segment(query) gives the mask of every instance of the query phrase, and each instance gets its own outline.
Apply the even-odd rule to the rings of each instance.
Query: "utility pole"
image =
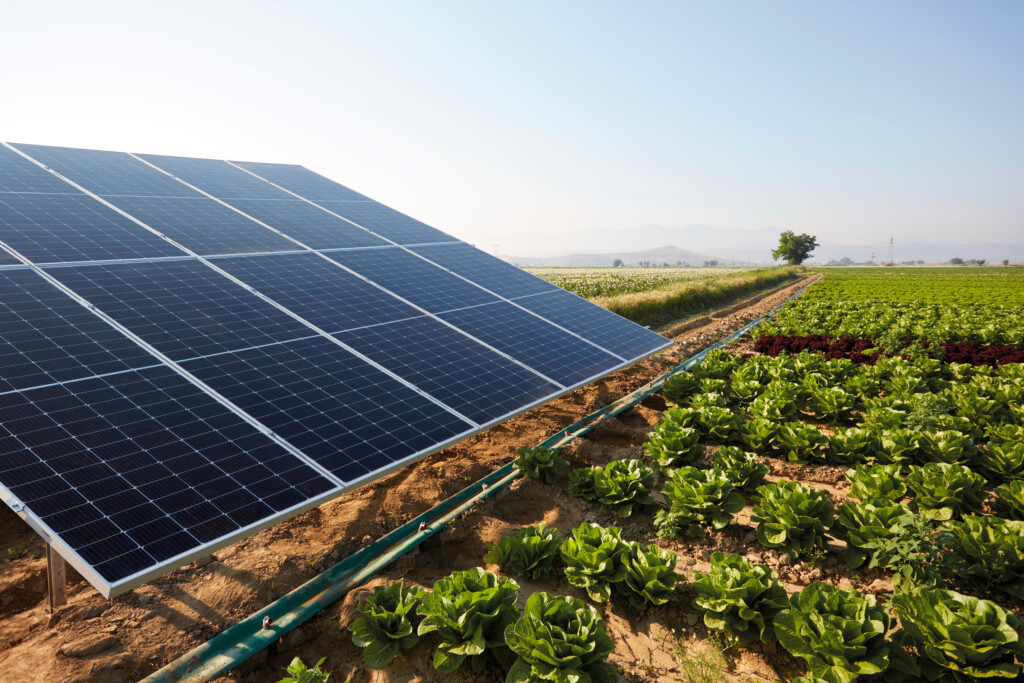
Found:
[[[894,266],[894,243],[893,245],[894,240],[892,236],[891,236],[888,249],[888,254],[887,265]]]

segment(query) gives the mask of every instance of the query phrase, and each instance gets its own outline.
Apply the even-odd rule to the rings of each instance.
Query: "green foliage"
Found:
[[[450,674],[457,670],[468,657],[473,671],[480,672],[486,667],[489,654],[501,660],[507,653],[504,638],[505,628],[519,617],[515,604],[518,594],[518,584],[511,579],[488,573],[479,568],[464,571],[457,571],[435,583],[432,592],[424,597],[418,611],[424,618],[418,628],[418,634],[436,633],[441,641],[433,659],[433,667],[442,674]]]
[[[702,361],[692,369],[691,373],[700,378],[707,378],[727,380],[735,368],[741,363],[741,359],[736,355],[720,349],[713,349],[707,353]]]
[[[559,449],[554,449],[539,446],[531,448],[523,448],[517,451],[518,455],[514,465],[527,476],[549,484],[555,482],[568,468],[569,462],[559,456]]]
[[[732,446],[721,446],[712,458],[712,468],[726,476],[738,491],[749,492],[753,491],[763,483],[765,475],[770,471],[769,465],[758,462],[754,454]]]
[[[1024,480],[1017,479],[995,489],[996,498],[993,504],[994,512],[1004,518],[1015,520],[1024,520]]]
[[[873,529],[874,535],[865,534],[860,536],[860,550],[870,559],[869,568],[885,568],[894,571],[892,579],[894,586],[902,588],[922,585],[936,587],[952,574],[951,568],[956,558],[949,555],[948,548],[951,542],[950,535],[943,522],[932,517],[910,512],[906,512],[894,520],[879,519],[880,525],[888,524],[884,532],[877,528]]]
[[[505,629],[505,642],[517,658],[506,678],[506,683],[523,683],[535,681],[554,681],[558,683],[613,683],[617,678],[616,671],[605,661],[615,646],[603,627],[604,623],[597,610],[583,601],[571,597],[555,596],[538,591],[528,598],[523,616]]]
[[[795,401],[770,395],[766,392],[757,397],[749,406],[749,413],[756,418],[762,418],[775,424],[795,417],[799,409]]]
[[[773,623],[776,615],[789,604],[787,594],[779,582],[777,573],[765,565],[753,565],[744,557],[738,554],[726,555],[718,551],[711,556],[711,568],[706,575],[699,572],[694,573],[693,584],[697,594],[693,605],[705,611],[704,622],[708,628],[724,631],[735,638],[744,646],[756,641],[769,642],[775,639]]]
[[[945,430],[943,431],[924,431],[920,443],[920,457],[925,462],[936,462],[952,464],[966,464],[973,460],[977,452],[973,441],[969,436],[955,430]]]
[[[855,465],[866,462],[875,456],[880,446],[873,433],[863,428],[837,428],[829,439],[829,444],[826,454],[826,459],[829,464],[838,465]]]
[[[732,439],[739,429],[740,421],[740,416],[733,414],[728,408],[715,406],[707,406],[699,411],[699,420],[701,429],[709,441],[723,443]]]
[[[998,518],[967,515],[960,521],[950,523],[954,548],[965,564],[961,574],[971,586],[986,594],[1001,593],[1024,601],[1024,522],[1005,520]]]
[[[808,406],[814,414],[823,420],[833,423],[849,419],[859,403],[854,395],[837,386],[814,388],[809,392],[808,401]]]
[[[639,460],[617,460],[608,463],[604,468],[580,469],[574,470],[570,475],[570,494],[595,501],[613,508],[619,517],[628,518],[637,507],[651,504],[653,500],[651,490],[655,482],[655,473]]]
[[[777,422],[759,417],[755,417],[744,422],[740,429],[740,439],[749,449],[758,454],[766,454],[773,448],[778,429]]]
[[[964,466],[941,463],[929,463],[921,467],[913,468],[907,479],[907,485],[915,495],[911,503],[912,508],[916,510],[924,510],[940,519],[949,519],[980,508],[986,496],[983,489],[985,479]]]
[[[791,462],[802,464],[820,463],[824,462],[824,453],[822,449],[829,441],[828,437],[813,426],[799,422],[792,421],[781,424],[776,437],[776,444],[783,456]]]
[[[805,233],[798,235],[791,231],[783,231],[780,235],[778,247],[771,253],[774,260],[782,260],[791,265],[800,265],[806,260],[818,245],[817,238]]]
[[[897,465],[859,465],[855,468],[848,469],[844,475],[851,485],[850,495],[862,501],[867,501],[881,498],[897,502],[903,499],[907,494],[907,487],[901,475],[901,467]]]
[[[327,683],[330,673],[324,672],[321,668],[327,658],[321,658],[314,667],[308,668],[299,657],[295,657],[286,668],[287,673],[291,675],[282,679],[277,683]]]
[[[488,563],[498,565],[503,572],[534,580],[548,578],[554,570],[554,564],[559,555],[559,550],[562,540],[555,528],[547,529],[544,522],[535,527],[531,526],[522,528],[516,535],[504,537],[495,545],[490,545],[484,559]]]
[[[618,591],[627,597],[632,607],[638,610],[654,605],[659,605],[678,600],[676,584],[683,577],[674,571],[679,557],[671,552],[662,550],[655,543],[645,547],[639,543],[632,543],[621,557],[625,573],[623,580],[615,584]]]
[[[679,373],[667,379],[662,386],[662,392],[667,401],[678,405],[686,403],[690,397],[700,391],[700,379],[689,373]]]
[[[829,584],[816,581],[792,597],[790,606],[775,617],[775,631],[781,645],[792,654],[805,660],[812,676],[819,678],[829,678],[845,683],[849,683],[861,676],[875,676],[889,669],[890,648],[885,638],[891,623],[891,617],[872,595],[864,595],[855,590],[843,590]]]
[[[566,577],[570,584],[586,591],[592,600],[599,602],[607,602],[610,597],[612,586],[625,578],[626,570],[621,556],[629,550],[628,544],[621,539],[619,527],[605,528],[595,524],[584,523],[572,530],[572,537],[563,542],[560,551],[565,567]]]
[[[744,498],[736,491],[733,483],[726,473],[716,470],[700,470],[689,466],[676,470],[667,482],[663,491],[668,507],[658,512],[655,518],[655,525],[658,529],[658,535],[665,538],[674,538],[681,535],[693,538],[699,536],[709,526],[720,530],[731,522],[735,514],[745,506]]]
[[[833,523],[834,515],[832,503],[825,492],[800,483],[784,480],[759,487],[760,504],[754,508],[751,520],[757,523],[756,535],[759,542],[766,547],[779,549],[795,559],[816,549],[825,549],[824,529]]]
[[[894,428],[882,430],[880,444],[878,460],[884,463],[895,464],[900,464],[919,461],[919,457],[921,441],[921,434],[907,429]]]
[[[700,425],[698,411],[687,407],[673,407],[665,411],[662,416],[662,421],[658,429],[666,431],[687,428],[699,429]]]
[[[922,589],[910,593],[895,593],[891,604],[902,627],[897,637],[904,646],[914,648],[919,656],[920,673],[927,681],[952,681],[956,683],[974,683],[978,681],[999,680],[1016,681],[1021,679],[1021,667],[1013,659],[1024,656],[1024,651],[1018,631],[1020,625],[1016,617],[995,603],[946,590]]]
[[[987,449],[978,450],[977,463],[978,469],[994,482],[1004,482],[1024,480],[1024,443],[989,443]]]
[[[846,561],[852,567],[856,569],[871,559],[873,566],[888,566],[888,558],[883,555],[875,559],[875,554],[880,548],[881,543],[895,538],[900,534],[902,517],[907,513],[905,508],[885,499],[860,502],[848,499],[839,506],[833,532],[847,542]]]
[[[699,443],[701,436],[700,432],[693,428],[684,427],[670,429],[660,428],[651,432],[645,446],[647,454],[659,467],[664,469],[695,464],[703,453],[703,448]]]
[[[375,586],[373,593],[358,604],[357,609],[362,616],[354,620],[349,628],[352,632],[353,644],[363,649],[363,659],[370,668],[381,669],[386,667],[397,657],[399,650],[411,648],[420,641],[415,631],[421,620],[416,611],[426,590],[417,585],[405,586],[401,580],[387,586]]]

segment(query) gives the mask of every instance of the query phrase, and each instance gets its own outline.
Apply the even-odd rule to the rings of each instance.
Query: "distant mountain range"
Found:
[[[649,225],[640,228],[614,230],[604,229],[584,230],[558,234],[535,233],[497,236],[493,241],[500,244],[500,255],[520,265],[610,265],[618,257],[631,266],[642,260],[658,264],[681,262],[700,266],[705,260],[717,260],[721,263],[739,263],[762,264],[772,262],[771,254],[783,229],[772,227],[749,231],[694,225],[678,228]],[[894,260],[898,262],[923,260],[928,263],[944,263],[955,257],[1000,262],[1004,259],[1024,263],[1024,242],[969,244],[939,243],[900,243],[898,235],[894,247]],[[808,263],[824,263],[848,258],[858,263],[871,260],[873,251],[875,262],[884,262],[887,256],[888,242],[853,245],[821,241]]]

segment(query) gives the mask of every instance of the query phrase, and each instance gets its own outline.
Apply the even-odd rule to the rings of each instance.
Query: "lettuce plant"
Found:
[[[960,432],[952,430],[922,432],[920,443],[920,459],[924,462],[939,462],[953,464],[965,464],[971,462],[976,454],[973,440],[968,436]]]
[[[861,428],[837,428],[829,440],[829,444],[826,454],[826,459],[829,464],[840,465],[856,465],[865,462],[874,457],[878,450],[879,444],[873,433]]]
[[[760,497],[759,505],[754,508],[751,519],[758,524],[756,534],[758,541],[766,547],[779,549],[795,559],[815,548],[825,548],[824,529],[832,525],[834,518],[833,506],[826,492],[801,483],[783,480],[759,487],[757,491]]]
[[[655,473],[639,460],[617,460],[608,463],[604,468],[576,469],[570,473],[570,494],[589,500],[593,500],[610,507],[621,517],[628,518],[637,507],[651,504],[653,500],[651,490],[655,481]]]
[[[684,428],[700,428],[699,414],[696,410],[686,407],[675,407],[667,410],[663,413],[659,430],[674,430]]]
[[[1024,480],[1024,443],[989,443],[987,449],[978,450],[976,461],[979,469],[991,482],[1004,482]]]
[[[515,466],[526,475],[542,482],[550,484],[557,480],[568,469],[569,463],[559,455],[559,449],[553,449],[541,446],[530,448],[523,448],[517,451],[518,456],[515,461]]]
[[[629,545],[621,539],[619,527],[605,528],[595,524],[583,523],[571,531],[573,535],[562,544],[560,551],[565,567],[565,574],[570,584],[586,590],[591,599],[597,602],[607,602],[610,597],[612,586],[625,578],[626,571],[621,556],[629,550]]]
[[[713,406],[709,406],[700,410],[699,417],[701,429],[710,441],[721,443],[731,440],[738,430],[740,422],[739,416],[731,412],[728,408]]]
[[[327,683],[330,676],[330,672],[326,672],[321,668],[326,660],[326,657],[320,659],[313,667],[309,667],[298,657],[294,657],[286,668],[286,672],[290,675],[282,679],[277,683]]]
[[[805,660],[812,676],[819,678],[833,678],[844,683],[850,683],[861,676],[871,676],[880,674],[889,668],[890,647],[885,638],[891,624],[891,618],[882,605],[876,603],[874,596],[862,594],[855,590],[844,590],[822,582],[815,582],[792,597],[790,606],[775,617],[775,631],[781,645],[792,654]]]
[[[993,507],[995,513],[1004,518],[1014,520],[1024,520],[1024,480],[1018,479],[998,487],[994,491],[996,495]]]
[[[1014,659],[1024,657],[1024,650],[1018,630],[1020,625],[1017,618],[996,603],[946,590],[920,588],[912,593],[897,592],[890,603],[902,627],[897,635],[899,642],[916,650],[919,656],[920,673],[927,681],[952,681],[956,683],[974,683],[978,681],[1019,681],[1023,672]]]
[[[791,462],[802,464],[819,463],[824,461],[824,455],[822,448],[830,441],[822,432],[810,425],[801,422],[792,421],[781,424],[776,437],[776,444],[780,451],[781,455]]]
[[[763,483],[765,475],[770,471],[769,465],[758,462],[754,454],[732,446],[721,446],[712,458],[712,469],[723,473],[733,484],[738,491],[751,492]]]
[[[768,394],[766,390],[749,405],[749,412],[754,416],[777,422],[788,420],[796,416],[798,409],[795,401]]]
[[[505,629],[505,642],[517,657],[506,678],[506,683],[524,683],[536,681],[553,681],[557,683],[614,683],[619,676],[606,661],[614,646],[604,627],[604,623],[596,608],[578,599],[538,592],[531,595],[527,600],[523,616]]]
[[[740,429],[740,439],[749,449],[758,454],[766,454],[772,450],[778,431],[778,423],[771,420],[759,417],[755,417],[743,423]]]
[[[701,470],[690,467],[677,469],[666,483],[663,492],[668,508],[657,512],[654,525],[658,528],[658,535],[665,538],[675,538],[681,534],[694,539],[710,526],[720,530],[732,521],[734,514],[743,508],[745,504],[743,497],[736,490],[728,475],[716,470]]]
[[[515,606],[518,595],[518,584],[511,579],[494,575],[479,568],[457,571],[435,583],[432,592],[424,597],[417,612],[424,617],[418,628],[418,634],[436,633],[441,641],[433,659],[434,668],[444,674],[450,674],[457,670],[468,657],[473,671],[478,672],[485,670],[489,654],[500,659],[507,653],[504,637],[505,628],[516,620],[519,614]]]
[[[900,428],[884,429],[881,434],[880,446],[877,458],[880,462],[888,464],[898,464],[918,462],[921,439],[920,433]]]
[[[701,434],[697,429],[684,427],[671,429],[659,428],[651,433],[645,445],[646,454],[660,467],[664,469],[695,464],[703,454],[704,450],[700,443]]]
[[[689,406],[701,412],[707,408],[726,408],[728,404],[727,397],[722,393],[714,392],[698,393],[691,397],[689,402]]]
[[[833,423],[849,419],[853,412],[857,407],[857,400],[855,396],[836,386],[815,388],[810,391],[808,397],[808,406],[816,416],[826,421]]]
[[[704,622],[708,628],[724,631],[735,638],[744,646],[756,641],[769,642],[775,640],[773,623],[776,615],[789,604],[786,591],[779,583],[777,573],[764,564],[753,565],[744,557],[738,554],[726,555],[717,551],[711,558],[711,568],[707,574],[694,571],[693,582],[697,595],[694,601],[694,606],[705,611]]]
[[[667,401],[679,405],[687,402],[690,396],[700,391],[700,379],[689,373],[680,373],[667,379],[662,386],[662,392]]]
[[[558,557],[562,539],[557,534],[557,529],[547,529],[544,522],[535,527],[531,526],[522,528],[517,534],[501,538],[497,544],[490,545],[484,559],[488,563],[498,565],[503,572],[533,580],[547,578],[553,571],[555,561]]]
[[[618,591],[627,597],[632,607],[637,610],[650,606],[662,605],[668,602],[678,600],[676,589],[677,582],[683,577],[674,571],[679,557],[674,553],[660,549],[656,544],[645,546],[639,543],[632,543],[621,557],[625,573],[623,580],[615,585]]]
[[[907,487],[901,475],[901,467],[897,465],[860,465],[847,470],[844,475],[851,485],[851,490],[849,495],[862,501],[884,499],[897,502],[903,499],[907,494]]]
[[[728,389],[728,383],[726,379],[708,378],[702,378],[700,381],[700,387],[701,393],[716,393],[724,396]]]
[[[1001,593],[1020,600],[1024,599],[1024,522],[972,515],[967,515],[960,521],[950,523],[953,541],[953,547],[965,564],[962,574],[969,584],[985,594]]]
[[[702,361],[694,367],[692,371],[693,375],[702,378],[728,379],[735,368],[743,362],[739,356],[719,349],[713,349],[707,353]]]
[[[910,506],[916,510],[923,510],[939,519],[949,519],[980,508],[986,496],[983,489],[985,479],[964,466],[941,463],[929,463],[921,467],[913,468],[907,479],[907,485],[915,494]]]
[[[888,565],[888,559],[881,550],[880,543],[897,537],[903,525],[903,516],[908,512],[904,507],[886,499],[857,501],[847,499],[839,506],[836,516],[836,523],[832,529],[834,534],[846,541],[846,561],[853,568],[858,568],[870,559],[871,567]]]
[[[756,381],[738,381],[734,379],[729,388],[729,396],[741,405],[749,405],[761,395],[764,391],[764,386]]]
[[[352,632],[353,644],[363,649],[363,661],[372,669],[383,669],[392,663],[401,649],[411,648],[419,642],[416,629],[422,619],[416,612],[426,591],[418,585],[405,586],[401,580],[386,586],[376,586],[373,592],[358,604],[357,610],[362,616],[354,620],[349,628]]]

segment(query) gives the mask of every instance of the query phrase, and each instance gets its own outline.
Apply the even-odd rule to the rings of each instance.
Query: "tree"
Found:
[[[964,260],[962,258],[958,257],[953,257],[955,258],[950,259],[949,263],[952,265],[962,265],[964,264]]]
[[[985,264],[987,262],[986,259],[979,259],[976,261],[977,265],[981,266]]]
[[[624,264],[623,260],[618,258],[613,261],[613,267],[622,267]]]
[[[779,246],[771,253],[774,260],[784,259],[789,265],[799,265],[809,256],[818,245],[816,237],[806,234],[797,235],[791,231],[783,231],[780,236]]]
[[[1002,265],[1004,266],[1008,266],[1010,262],[1009,259],[1005,259],[1002,261]]]

